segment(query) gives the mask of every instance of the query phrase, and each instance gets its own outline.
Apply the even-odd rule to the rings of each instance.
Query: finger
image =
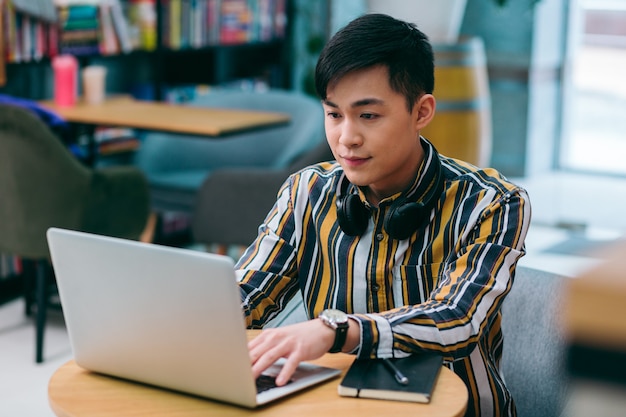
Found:
[[[262,359],[262,360],[257,361],[252,367],[252,372],[255,379],[257,378],[265,371],[276,362],[268,359],[267,361]]]
[[[276,385],[281,386],[285,385],[291,378],[293,374],[296,370],[300,362],[295,355],[288,358],[285,362],[279,374],[276,378]]]
[[[263,343],[266,335],[267,333],[263,331],[253,339],[248,341],[248,348],[251,349]]]
[[[256,363],[259,358],[264,352],[263,345],[256,344],[258,345],[254,346],[248,346],[249,353],[250,359],[252,364]]]
[[[248,347],[250,359],[253,364],[266,352],[274,348],[279,345],[279,340],[273,332],[264,332],[252,341],[248,342]]]
[[[253,364],[252,367],[252,371],[255,378],[256,378],[264,371],[276,362],[279,358],[283,357],[283,351],[276,349],[271,349],[261,354]]]

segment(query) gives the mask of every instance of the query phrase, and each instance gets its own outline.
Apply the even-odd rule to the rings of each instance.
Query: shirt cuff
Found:
[[[393,357],[393,335],[389,321],[380,315],[374,314],[356,314],[348,316],[357,321],[360,327],[360,341],[356,349],[351,352],[356,354],[359,359],[379,358],[384,358]]]

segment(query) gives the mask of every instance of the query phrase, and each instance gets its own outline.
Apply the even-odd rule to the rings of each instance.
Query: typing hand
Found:
[[[276,384],[280,386],[285,385],[289,380],[300,362],[319,358],[325,354],[332,346],[335,336],[334,331],[326,326],[319,319],[315,319],[304,322],[278,328],[263,330],[258,336],[248,343],[254,377],[256,378],[276,361],[281,358],[286,358],[285,364],[276,379]]]

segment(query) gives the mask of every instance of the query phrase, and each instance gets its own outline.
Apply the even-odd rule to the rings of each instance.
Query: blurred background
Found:
[[[55,87],[51,59],[58,53],[74,54],[81,68],[94,64],[107,67],[106,96],[128,94],[139,100],[152,100],[195,105],[212,92],[225,89],[264,92],[281,89],[314,98],[311,75],[321,48],[337,30],[362,13],[380,11],[414,22],[428,34],[435,48],[439,71],[468,65],[474,83],[462,103],[456,103],[444,73],[435,82],[442,116],[458,117],[459,108],[474,119],[468,129],[460,117],[441,124],[462,131],[452,144],[436,145],[452,156],[468,144],[481,157],[476,164],[493,167],[529,190],[534,214],[527,242],[528,254],[520,264],[573,277],[598,261],[597,250],[623,239],[626,228],[626,57],[626,0],[114,0],[0,0],[0,96],[28,100],[34,105],[52,99]],[[60,310],[51,311],[46,333],[46,360],[41,365],[34,365],[32,317],[24,314],[21,263],[13,253],[0,254],[0,415],[23,416],[53,416],[47,403],[46,385],[51,373],[72,357]],[[121,128],[101,130],[96,168],[114,165],[133,165],[138,153],[153,134]],[[159,211],[158,242],[197,249],[199,245],[189,233],[190,213]],[[95,12],[89,31],[73,32],[67,21],[71,8],[80,6]],[[113,26],[113,41],[104,45],[104,9],[125,25],[125,37]],[[86,142],[84,131],[68,142],[79,159]],[[221,19],[207,12],[213,7],[219,7]],[[123,138],[126,146],[107,147],[107,140],[118,145]],[[425,135],[434,140],[445,135],[432,132]],[[205,20],[194,20],[193,16],[204,16]],[[7,192],[1,189],[0,201]]]

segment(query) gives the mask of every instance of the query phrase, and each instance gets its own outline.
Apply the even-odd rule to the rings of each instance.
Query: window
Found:
[[[573,0],[568,50],[569,72],[566,79],[564,98],[563,136],[561,141],[560,164],[562,168],[570,170],[626,175],[626,77],[626,0]]]

